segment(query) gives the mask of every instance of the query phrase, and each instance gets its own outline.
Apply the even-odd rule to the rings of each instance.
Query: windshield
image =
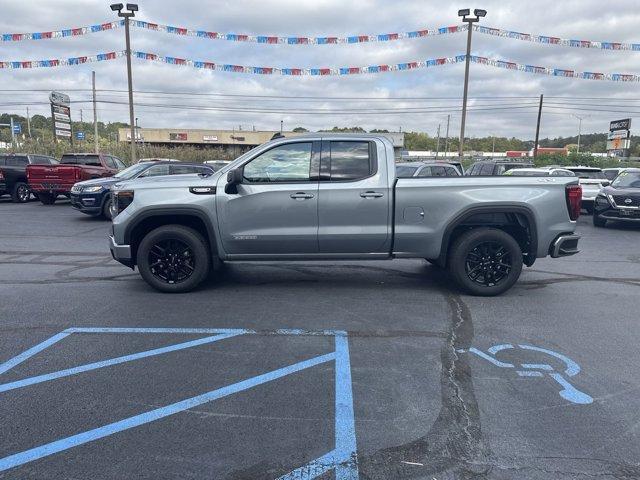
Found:
[[[129,167],[119,172],[115,176],[115,178],[126,179],[131,179],[135,177],[140,173],[149,167],[149,163],[144,163],[140,164],[136,164]]]
[[[640,172],[621,172],[618,176],[614,181],[612,185],[617,188],[640,188]]]
[[[62,156],[60,163],[63,164],[70,164],[101,166],[99,155],[68,155],[66,154]]]
[[[575,174],[577,176],[582,179],[606,179],[606,178],[602,171],[594,170],[589,170],[571,169]]]
[[[399,177],[411,177],[414,175],[418,168],[417,166],[404,166],[402,165],[398,166],[397,164],[396,169],[396,176]]]

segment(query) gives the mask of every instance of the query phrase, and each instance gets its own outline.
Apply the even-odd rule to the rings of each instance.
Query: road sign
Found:
[[[56,129],[55,131],[56,137],[60,137],[71,138],[71,131],[65,130],[60,130]]]
[[[607,141],[607,145],[606,149],[609,151],[614,150],[625,150],[630,148],[630,138],[615,138]]]
[[[71,124],[70,97],[64,93],[52,91],[49,96],[51,107],[51,115],[54,122],[53,127],[54,137],[56,140],[60,137],[67,139],[67,137],[72,144],[73,141],[71,132],[72,128]]]
[[[20,134],[21,132],[21,124],[14,123],[13,126],[13,133],[16,134]]]
[[[76,132],[76,138],[79,140],[84,140],[85,138],[85,133],[80,131]]]

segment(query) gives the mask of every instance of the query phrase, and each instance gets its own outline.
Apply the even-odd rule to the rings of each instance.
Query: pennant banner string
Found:
[[[184,36],[240,42],[250,42],[271,45],[316,45],[353,44],[390,41],[451,34],[467,31],[467,25],[451,26],[394,33],[389,33],[369,35],[325,36],[295,36],[255,35],[231,33],[225,33],[174,26],[132,19],[131,26],[142,29]],[[483,34],[505,38],[509,38],[543,44],[582,48],[629,51],[640,51],[640,43],[632,43],[571,39],[525,33],[479,25],[473,25],[474,30]],[[68,28],[62,30],[30,33],[14,33],[0,34],[0,42],[16,42],[26,40],[37,40],[80,36],[92,33],[111,30],[124,26],[125,19],[82,27]]]
[[[340,76],[362,74],[371,74],[398,71],[405,71],[465,62],[466,55],[461,55],[393,64],[387,64],[364,66],[302,68],[294,67],[249,66],[233,64],[222,64],[213,62],[158,55],[153,53],[132,51],[132,57],[140,60],[149,61],[181,66],[187,66],[199,69],[246,74],[296,76]],[[473,63],[516,71],[559,77],[592,80],[624,82],[640,82],[640,75],[612,73],[586,72],[524,64],[474,55],[469,59]],[[71,66],[117,59],[126,55],[125,51],[115,51],[92,55],[60,59],[13,61],[0,61],[0,69],[21,69],[44,68],[63,66]]]

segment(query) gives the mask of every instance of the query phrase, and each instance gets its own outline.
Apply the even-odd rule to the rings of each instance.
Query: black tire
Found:
[[[57,198],[57,194],[53,194],[45,193],[42,192],[37,194],[38,198],[43,205],[50,205],[54,204]]]
[[[169,293],[179,293],[191,291],[199,285],[209,274],[211,262],[207,241],[196,230],[180,225],[166,225],[153,230],[142,239],[137,251],[137,259],[138,269],[143,279],[151,286],[157,290]]]
[[[102,210],[102,217],[103,217],[108,220],[112,220],[111,208],[112,200],[110,195],[105,201]]]
[[[460,288],[473,295],[480,296],[493,296],[501,294],[511,288],[519,278],[522,269],[523,261],[521,248],[512,236],[501,230],[490,228],[478,228],[466,232],[456,239],[451,247],[448,264],[448,268],[451,275]]]
[[[597,227],[601,228],[606,226],[606,219],[602,219],[598,214],[594,212],[593,217],[593,224],[596,228]]]
[[[11,195],[12,201],[15,203],[25,203],[29,201],[31,193],[30,192],[27,184],[23,182],[17,182],[14,186]]]

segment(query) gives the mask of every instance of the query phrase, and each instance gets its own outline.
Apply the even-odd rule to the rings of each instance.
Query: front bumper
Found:
[[[595,201],[594,208],[594,215],[597,215],[601,219],[605,220],[627,222],[636,223],[640,223],[640,208],[632,207],[625,208],[618,206],[614,206],[612,199],[601,196]]]
[[[133,267],[133,263],[131,253],[131,249],[130,245],[120,245],[116,243],[113,236],[109,236],[109,245],[110,249],[113,259],[119,262],[128,267]]]
[[[102,212],[102,196],[100,195],[79,194],[71,192],[70,197],[70,202],[72,207],[84,213],[91,214],[98,214]]]
[[[550,247],[550,254],[552,258],[557,258],[561,257],[574,255],[579,253],[578,246],[578,242],[581,236],[574,234],[562,234],[554,241]]]

